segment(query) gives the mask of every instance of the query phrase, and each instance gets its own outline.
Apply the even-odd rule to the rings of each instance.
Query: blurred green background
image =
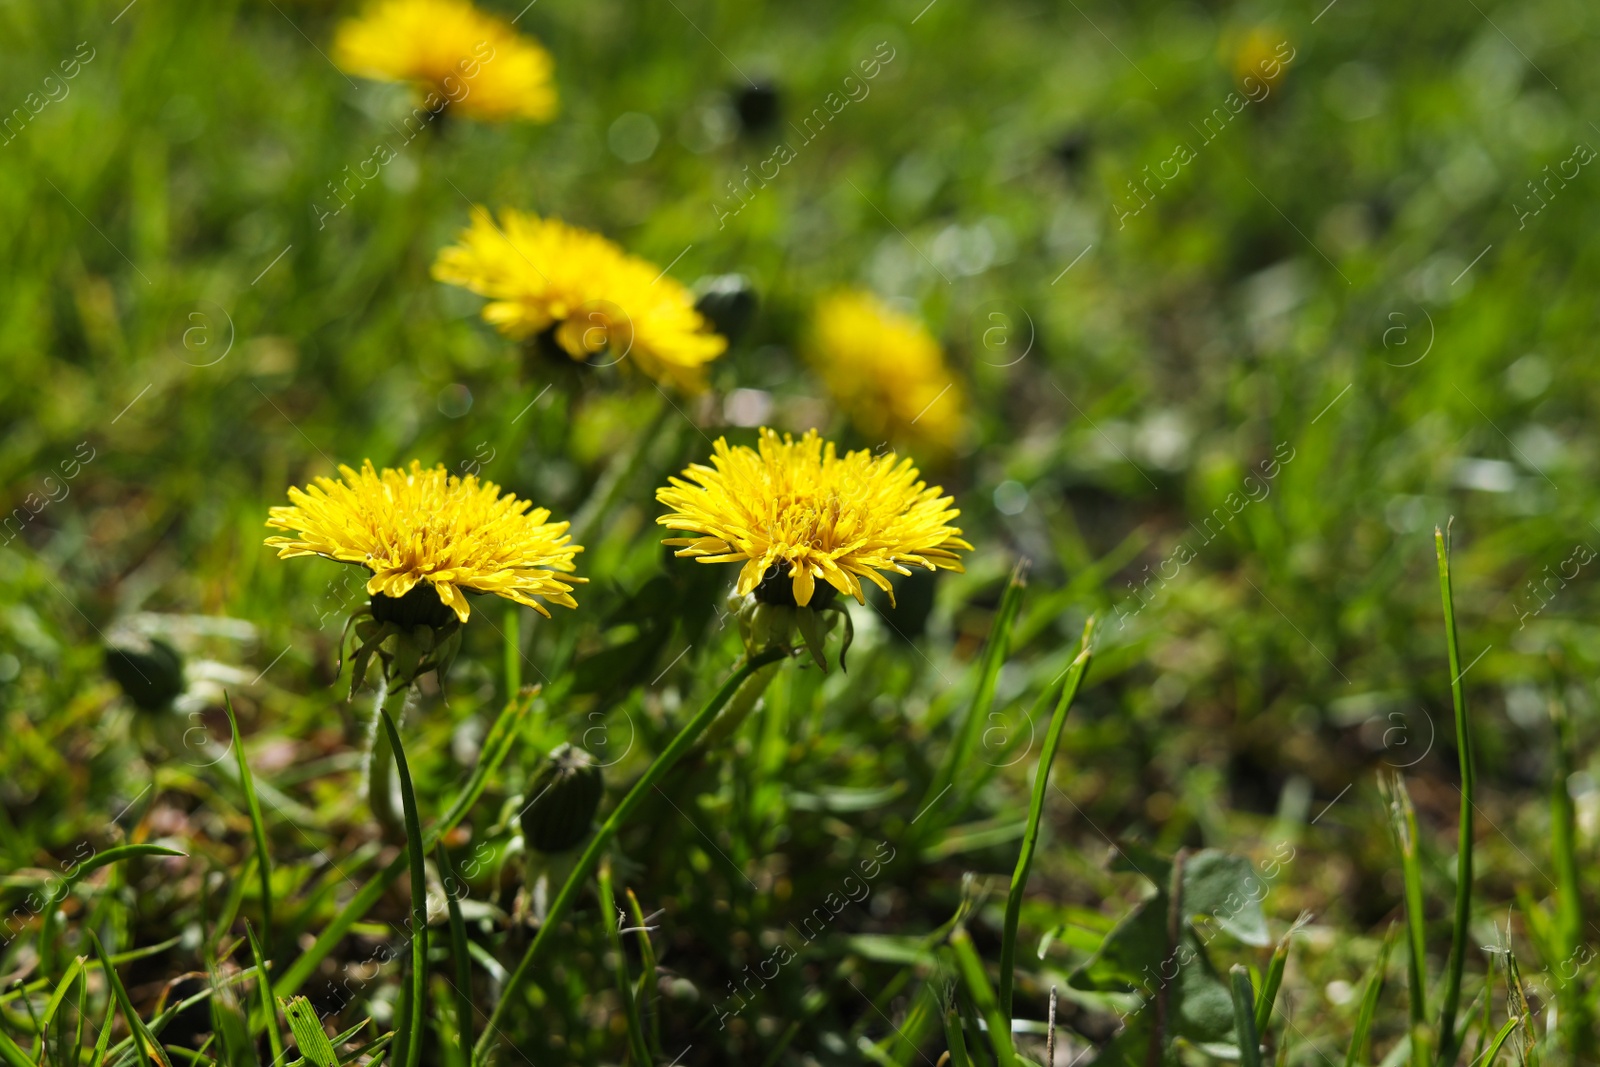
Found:
[[[1458,793],[1432,529],[1453,519],[1457,615],[1478,737],[1484,897],[1502,904],[1547,898],[1553,700],[1574,716],[1581,856],[1594,857],[1595,568],[1574,563],[1600,548],[1594,298],[1600,86],[1585,56],[1600,14],[1575,0],[1427,5],[1120,2],[536,3],[517,22],[553,52],[562,110],[549,126],[438,123],[322,224],[315,208],[410,108],[406,89],[343,76],[325,56],[345,4],[284,1],[0,3],[0,109],[20,116],[0,134],[0,500],[15,519],[0,537],[0,846],[12,896],[83,841],[182,840],[191,860],[107,887],[120,949],[191,930],[251,851],[238,795],[203,755],[167,751],[101,669],[103,638],[151,613],[242,621],[177,622],[192,666],[211,672],[193,720],[223,744],[220,686],[234,694],[256,773],[303,807],[273,816],[291,952],[374,855],[354,773],[366,709],[331,687],[343,614],[361,599],[338,564],[277,560],[260,544],[267,507],[334,464],[434,462],[475,470],[567,518],[659,401],[655,389],[598,373],[560,385],[477,319],[479,299],[429,280],[429,265],[478,204],[534,210],[603,232],[684,280],[741,271],[760,295],[758,315],[589,544],[578,612],[476,611],[446,704],[435,693],[407,729],[425,812],[442,807],[513,682],[547,682],[528,736],[490,800],[514,798],[540,753],[599,725],[608,745],[637,742],[610,779],[624,784],[737,654],[717,614],[733,572],[674,561],[659,546],[651,488],[722,434],[749,442],[755,420],[863,445],[796,355],[814,301],[842,284],[875,290],[929,323],[969,397],[970,437],[927,475],[956,496],[972,552],[967,573],[907,589],[888,626],[859,611],[860,667],[841,677],[788,667],[724,766],[701,769],[695,807],[625,838],[623,881],[659,909],[670,1050],[696,1045],[685,1062],[845,1062],[906,1010],[886,945],[927,935],[956,910],[964,870],[1006,880],[1028,781],[1026,708],[1068,661],[1086,615],[1101,616],[1096,662],[1066,737],[1024,929],[1029,950],[1044,931],[1121,915],[1137,886],[1104,866],[1111,838],[1223,846],[1262,858],[1286,838],[1300,851],[1266,903],[1277,932],[1304,907],[1317,913],[1290,986],[1307,1037],[1348,1028],[1355,984],[1401,899],[1373,772],[1405,766],[1424,822],[1428,878],[1445,892]],[[1007,573],[1029,559],[1029,592],[972,793],[872,897],[725,1030],[710,1012],[739,974],[862,857],[905,834],[947,744]],[[587,1063],[621,1055],[597,927],[574,940],[519,1021],[516,1040]],[[809,144],[792,127],[883,48],[894,58]],[[1085,952],[1064,936],[1019,990],[1019,1012],[1042,1018],[1044,994]],[[783,142],[796,158],[724,225],[730,186]],[[144,963],[143,996],[193,965],[182,945]],[[514,858],[482,923],[502,923],[517,899]],[[36,115],[25,102],[71,59],[79,70]],[[472,840],[510,840],[489,802],[473,818]],[[403,893],[361,928],[372,939],[405,916]],[[0,954],[0,976],[31,974],[25,945]],[[1081,1049],[1104,1015],[1072,1003]],[[1263,59],[1289,55],[1275,81],[1243,80]]]

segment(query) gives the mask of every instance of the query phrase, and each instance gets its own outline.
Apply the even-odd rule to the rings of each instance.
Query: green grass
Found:
[[[1596,823],[1600,433],[1593,418],[1600,181],[1561,165],[1599,138],[1600,90],[1585,50],[1600,16],[1575,0],[1441,6],[1110,3],[536,3],[518,18],[554,55],[562,113],[546,127],[447,120],[413,142],[325,226],[311,205],[394,128],[406,90],[343,76],[325,57],[345,0],[14,1],[0,6],[0,118],[28,113],[0,138],[0,738],[0,1059],[10,1066],[254,1063],[296,1059],[309,1007],[341,1060],[395,1063],[770,1064],[1041,1062],[1050,989],[1059,991],[1058,1062],[1151,1062],[1209,1063],[1254,1029],[1264,1063],[1583,1063],[1593,1059]],[[745,655],[725,602],[734,569],[675,560],[660,545],[653,491],[759,406],[778,428],[820,427],[843,447],[878,447],[835,408],[801,356],[811,307],[837,286],[872,288],[926,321],[969,399],[968,437],[920,468],[955,497],[971,552],[965,573],[898,581],[898,603],[853,607],[849,670],[783,661],[748,714],[720,719]],[[364,458],[475,470],[582,528],[580,608],[551,618],[479,597],[448,678],[391,701],[406,810],[376,826],[361,776],[374,694],[352,684],[340,628],[364,599],[358,570],[263,549],[265,513],[293,486]],[[741,271],[761,306],[700,399],[670,398],[611,369],[557,374],[482,324],[478,298],[431,281],[428,267],[479,204],[539,210],[603,232],[684,282]],[[516,817],[546,753],[579,744],[606,767],[596,832],[567,856],[529,856]],[[883,42],[894,59],[725,227],[713,207]],[[105,646],[161,635],[183,654],[187,690],[175,709],[142,711],[105,672]],[[1231,112],[1242,42],[1253,31],[1294,54],[1266,96]],[[645,114],[660,137],[648,159],[625,162],[609,145],[614,121]],[[734,107],[748,78],[778,87],[779,122],[745,129]],[[1179,852],[1240,858],[1225,884],[1168,877]],[[1094,616],[1093,670],[1063,682]],[[1195,150],[1176,178],[1151,178],[1180,143]]]

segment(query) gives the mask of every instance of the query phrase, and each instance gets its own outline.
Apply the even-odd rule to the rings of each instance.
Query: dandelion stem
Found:
[[[663,396],[658,401],[649,422],[627,450],[616,454],[592,489],[589,496],[573,520],[569,531],[574,543],[587,545],[600,521],[610,512],[647,459],[652,445],[659,436],[671,407]]]
[[[765,692],[780,666],[779,662],[772,662],[749,675],[730,699],[724,711],[706,733],[703,748],[708,751],[714,750],[737,730]]]
[[[570,873],[520,962],[508,977],[487,1023],[474,1048],[473,1065],[483,1067],[503,1017],[548,941],[574,903],[584,884],[597,867],[603,853],[622,826],[644,802],[660,780],[684,755],[712,722],[741,684],[757,670],[787,655],[782,649],[769,649],[755,655],[742,663],[704,706],[679,732],[651,764],[592,838]]]

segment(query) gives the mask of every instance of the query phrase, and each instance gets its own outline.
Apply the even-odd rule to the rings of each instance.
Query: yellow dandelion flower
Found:
[[[839,458],[834,445],[810,431],[800,440],[762,428],[758,450],[717,440],[709,466],[694,464],[656,493],[659,502],[675,510],[656,519],[661,526],[698,535],[665,540],[666,545],[681,546],[676,554],[709,563],[743,562],[735,593],[741,596],[754,592],[776,603],[812,604],[818,580],[826,583],[814,606],[823,607],[838,591],[865,603],[860,578],[871,581],[893,597],[891,585],[881,571],[909,575],[908,566],[962,571],[956,550],[972,548],[949,523],[960,514],[939,487],[927,487],[910,459],[855,450]]]
[[[374,0],[360,17],[344,21],[337,29],[333,46],[335,63],[345,71],[377,80],[409,82],[439,95],[440,103],[429,108],[436,111],[447,100],[452,111],[490,121],[521,119],[542,122],[553,118],[557,104],[551,56],[536,40],[520,34],[502,18],[482,12],[467,0]]]
[[[826,296],[817,307],[807,350],[809,361],[831,395],[861,432],[875,440],[911,443],[938,455],[950,451],[960,438],[963,422],[963,394],[946,368],[940,345],[917,320],[895,311],[869,292],[845,291]]]
[[[476,207],[459,243],[441,250],[433,269],[434,278],[490,298],[482,317],[512,339],[523,339],[555,326],[555,342],[577,361],[606,349],[617,362],[629,363],[654,380],[694,393],[705,388],[706,366],[726,350],[727,340],[713,332],[687,289],[650,262],[630,255],[605,237],[558,221],[507,208],[497,225],[487,209]]]
[[[550,615],[536,598],[573,608],[572,586],[587,579],[569,576],[581,546],[570,543],[566,523],[548,523],[549,512],[501,491],[495,484],[449,474],[442,465],[428,470],[415,460],[408,470],[386,469],[378,473],[368,459],[359,472],[341,464],[341,481],[322,476],[306,489],[289,489],[290,506],[272,507],[267,526],[297,532],[299,537],[271,536],[264,543],[279,550],[279,558],[314,555],[365,566],[374,572],[366,587],[369,596],[399,599],[425,581],[462,623],[470,616],[465,591],[492,593]]]

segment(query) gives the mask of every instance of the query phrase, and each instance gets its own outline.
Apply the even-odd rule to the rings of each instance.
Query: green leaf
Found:
[[[442,842],[436,845],[437,864],[446,892],[451,942],[451,957],[455,967],[455,978],[452,982],[463,1066],[470,1064],[473,1028],[473,1007],[471,997],[471,973],[468,940],[460,906],[460,899],[463,886]]]
[[[1254,1004],[1255,996],[1247,969],[1241,965],[1234,965],[1230,971],[1233,1002],[1235,1037],[1240,1057],[1241,1067],[1261,1067],[1260,1044],[1254,1020]]]
[[[282,1063],[284,1046],[273,999],[272,985],[263,950],[253,928],[246,920],[246,931],[254,959],[257,975],[257,984],[265,1026],[268,1034],[275,1064]]]
[[[768,649],[750,658],[734,671],[713,696],[678,733],[647,769],[589,841],[551,905],[544,920],[514,971],[509,975],[483,1032],[474,1046],[473,1067],[486,1065],[490,1048],[504,1015],[548,940],[576,899],[584,882],[595,869],[602,853],[610,844],[620,827],[656,788],[657,783],[683,757],[710,725],[740,685],[755,672],[770,663],[776,663],[787,654],[781,649]]]
[[[1482,1061],[1482,1067],[1493,1067],[1501,1050],[1523,1019],[1514,1015],[1507,1020],[1495,1037]]]
[[[65,997],[72,987],[76,979],[83,970],[86,957],[77,956],[61,977],[40,1018],[40,1027],[48,1026]]]
[[[411,914],[410,933],[412,953],[409,1029],[405,1036],[405,1057],[400,1067],[417,1067],[420,1057],[426,1014],[427,944],[426,882],[424,866],[424,840],[420,826],[412,780],[398,731],[386,709],[381,714],[397,767],[407,836],[406,854],[411,871]]]
[[[1367,1048],[1372,1026],[1385,980],[1389,958],[1395,939],[1398,927],[1392,923],[1385,935],[1372,969],[1368,976],[1355,1027],[1345,1061],[1346,1067],[1354,1067],[1367,1061]]]
[[[1307,917],[1302,915],[1280,939],[1270,960],[1267,973],[1258,994],[1255,1012],[1255,1023],[1258,1034],[1265,1033],[1272,1016],[1275,1000],[1283,979],[1291,941]]]
[[[1216,922],[1219,927],[1244,943],[1256,947],[1264,947],[1272,944],[1261,902],[1266,892],[1266,885],[1247,858],[1212,849],[1203,849],[1191,855],[1184,866],[1183,911],[1189,916],[1204,915]]]
[[[235,714],[228,694],[224,691],[225,707],[232,735],[232,743],[237,762],[241,783],[247,802],[257,853],[257,870],[261,888],[264,934],[268,941],[272,941],[273,923],[273,905],[271,883],[271,864],[261,809],[244,751]]]
[[[10,1067],[37,1067],[27,1055],[4,1031],[0,1029],[0,1055]]]
[[[1013,1067],[1017,1060],[1011,1034],[1011,1023],[1001,1007],[989,982],[982,963],[965,927],[957,927],[950,937],[949,942],[954,954],[956,966],[969,995],[985,1020],[988,1039],[999,1067]]]
[[[967,1051],[960,1018],[954,1009],[942,1012],[945,1036],[951,1067],[971,1067],[971,1060]]]
[[[645,1042],[643,1022],[640,1017],[632,983],[628,975],[627,958],[620,932],[619,911],[616,903],[609,860],[601,860],[598,876],[598,889],[606,937],[617,962],[616,984],[623,1007],[631,1051],[635,1067],[651,1067],[653,1061]]]
[[[1027,828],[1027,819],[1001,819],[950,827],[939,832],[920,853],[923,861],[932,862],[968,852],[1008,843],[1023,837]]]
[[[795,608],[794,616],[805,646],[819,669],[826,673],[828,668],[825,653],[825,640],[826,632],[822,625],[819,613],[808,607]]]
[[[841,787],[821,788],[814,792],[793,791],[787,792],[787,804],[794,809],[802,811],[824,811],[842,813],[867,811],[882,807],[903,794],[906,788],[905,781],[898,781],[885,786],[868,788]]]
[[[116,1002],[129,1025],[133,1048],[142,1067],[149,1067],[152,1056],[165,1067],[171,1067],[166,1054],[144,1021],[134,1009],[125,987],[94,931],[90,929],[89,934],[92,944],[105,972]]]
[[[218,1060],[233,1067],[255,1067],[259,1063],[255,1042],[250,1038],[247,1022],[237,1003],[231,998],[215,996],[210,1000],[209,1008],[213,1032],[217,1037],[219,1047]],[[214,984],[216,980],[214,973],[212,979]]]
[[[634,892],[626,888],[632,922],[638,942],[641,960],[641,973],[635,1000],[648,1008],[655,1003],[658,977],[657,972],[657,959],[651,939],[647,918]],[[650,1010],[650,1026],[647,1032],[652,1056],[661,1056],[659,1028],[660,1011]]]
[[[1026,829],[1013,874],[1005,910],[1000,961],[1000,1005],[1008,1015],[1012,1012],[1016,945],[1022,902],[1038,840],[1050,771],[1059,746],[1066,719],[1090,662],[1094,620],[1092,615],[1084,627],[1079,653],[1066,673],[1059,699],[1048,728],[1035,774]]]
[[[933,803],[960,776],[979,737],[979,727],[985,722],[993,705],[999,673],[1010,651],[1011,633],[1019,612],[1025,586],[1026,562],[1022,561],[1013,570],[997,611],[985,645],[973,697],[939,772],[931,781],[922,803],[923,808]]]
[[[294,961],[275,984],[276,993],[291,996],[315,971],[322,961],[344,938],[352,926],[367,914],[408,865],[407,855],[403,854],[394,859],[389,866],[367,881],[317,937],[313,945]],[[514,745],[518,728],[536,696],[536,692],[528,695],[517,695],[505,705],[484,740],[474,771],[445,814],[429,832],[425,844],[429,848],[466,816]]]
[[[164,846],[152,844],[127,844],[109,848],[96,854],[78,866],[66,880],[62,895],[89,873],[99,868],[131,857],[149,855],[153,856],[186,857],[187,853]]]
[[[339,1067],[339,1061],[333,1045],[330,1041],[311,1002],[301,995],[287,1000],[280,999],[279,1004],[289,1025],[302,1056],[316,1067]]]
[[[1456,1019],[1470,932],[1475,804],[1475,765],[1472,740],[1461,677],[1462,673],[1449,566],[1449,544],[1442,529],[1435,527],[1435,539],[1439,578],[1444,617],[1460,776],[1460,797],[1455,895],[1451,941],[1437,1030],[1441,1038],[1436,1063],[1440,1067],[1454,1067],[1460,1047]]]

